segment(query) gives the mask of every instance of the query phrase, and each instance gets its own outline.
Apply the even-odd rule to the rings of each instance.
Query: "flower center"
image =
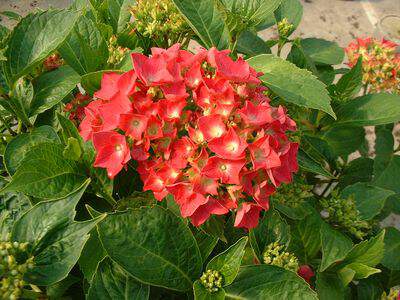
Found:
[[[227,166],[224,164],[223,163],[220,167],[221,172],[222,171],[226,171],[227,170]]]

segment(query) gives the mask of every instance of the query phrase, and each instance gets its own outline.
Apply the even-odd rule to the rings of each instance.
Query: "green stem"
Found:
[[[21,120],[19,118],[17,128],[17,134],[20,134],[22,130],[22,124],[23,124]]]

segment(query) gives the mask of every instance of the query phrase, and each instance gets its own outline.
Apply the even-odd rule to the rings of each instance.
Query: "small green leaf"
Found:
[[[70,66],[62,66],[51,72],[44,73],[34,80],[33,86],[35,94],[30,107],[29,115],[32,116],[44,112],[60,102],[73,90],[80,81],[80,77]]]
[[[335,124],[335,126],[346,124],[346,125],[361,126],[370,126],[387,124],[399,121],[400,119],[400,96],[393,94],[381,93],[379,94],[370,94],[359,97],[338,107],[337,111],[338,120]]]
[[[98,227],[100,238],[107,254],[130,274],[142,282],[179,291],[186,291],[192,289],[193,279],[199,278],[202,264],[200,252],[192,233],[182,220],[169,211],[159,206],[153,206],[110,214]]]
[[[330,99],[323,83],[317,80],[309,71],[301,69],[291,63],[272,55],[265,54],[248,59],[249,64],[259,72],[265,73],[260,78],[270,89],[284,100],[296,104],[300,106],[322,110],[335,118],[336,117],[330,105]]]
[[[220,289],[216,292],[211,293],[203,286],[199,280],[196,280],[193,286],[194,299],[197,300],[224,300],[225,298],[225,293],[224,289]]]
[[[12,31],[6,53],[7,61],[5,64],[5,68],[7,76],[11,82],[28,73],[36,66],[59,47],[67,37],[71,31],[78,17],[76,12],[65,10],[49,10],[41,12],[32,13],[22,19]]]
[[[354,246],[348,254],[342,264],[346,265],[350,263],[360,263],[372,267],[378,264],[382,260],[384,253],[384,242],[385,230],[382,230],[378,235],[368,240],[362,242]]]
[[[378,178],[385,169],[390,163],[392,159],[394,151],[394,143],[393,128],[393,124],[377,126],[375,128],[376,141],[375,139],[375,153],[376,155],[374,159],[374,178]]]
[[[282,0],[282,2],[274,14],[277,22],[278,22],[282,21],[285,17],[287,19],[289,23],[293,25],[293,28],[290,33],[291,33],[297,28],[301,21],[303,14],[303,7],[299,0]]]
[[[63,156],[67,159],[75,161],[77,161],[81,158],[83,149],[81,147],[79,142],[80,141],[73,137],[69,137],[68,140],[67,144],[63,151]]]
[[[211,270],[218,271],[223,275],[223,285],[226,286],[232,283],[236,277],[240,267],[243,256],[245,251],[244,250],[248,240],[248,237],[244,237],[239,240],[233,245],[223,252],[213,258],[207,265],[207,270]]]
[[[47,143],[41,143],[31,148],[24,158],[9,184],[0,191],[1,192],[19,191],[31,196],[44,199],[56,199],[64,197],[78,189],[82,185],[86,178],[85,174],[82,173],[82,169],[78,166],[76,162],[70,160],[66,160],[63,155],[63,146],[59,144]]]
[[[351,153],[359,149],[363,143],[365,139],[365,133],[364,128],[360,127],[344,126],[340,126],[338,127],[334,127],[329,129],[323,133],[322,139],[326,141],[330,147],[334,155],[339,156],[343,156],[345,157]]]
[[[270,48],[266,45],[265,41],[257,35],[257,33],[247,30],[241,33],[238,39],[237,47],[237,51],[244,54],[249,56],[249,57],[261,54],[270,53],[272,53],[271,52]]]
[[[216,245],[218,241],[218,238],[213,236],[206,233],[201,230],[195,230],[194,235],[195,238],[199,247],[203,262],[205,262],[213,250]]]
[[[369,277],[371,275],[382,272],[381,271],[381,270],[359,263],[353,263],[346,265],[346,268],[353,270],[355,272],[354,277],[354,279],[361,279]]]
[[[295,273],[291,271],[272,265],[253,265],[242,267],[235,281],[225,289],[227,299],[256,300],[262,300],[266,299],[271,300],[293,299],[300,300],[316,300],[318,299],[315,293],[306,282]]]
[[[324,176],[328,178],[334,178],[334,176],[322,166],[319,162],[314,159],[302,149],[299,149],[297,157],[300,168],[301,168],[306,171],[316,174]]]
[[[321,236],[322,254],[322,258],[319,270],[324,271],[328,268],[333,264],[342,260],[343,260],[350,251],[353,245],[351,240],[349,238],[338,231],[331,228],[329,224],[324,224],[321,228]]]
[[[91,283],[96,272],[99,264],[106,256],[106,253],[100,241],[98,234],[95,229],[91,234],[83,249],[78,262],[80,268],[86,280]]]
[[[42,143],[46,143],[51,142],[58,143],[60,142],[59,138],[57,134],[52,127],[48,126],[42,126],[36,128],[30,133],[24,133],[19,135],[9,142],[6,148],[4,155],[4,163],[8,173],[12,176],[16,171],[27,154],[31,149],[33,147]]]
[[[389,190],[391,190],[397,193],[400,193],[400,187],[398,178],[400,178],[400,156],[396,155],[393,155],[392,158],[385,169],[384,169],[378,177],[374,178],[373,184],[382,188]]]
[[[400,249],[400,231],[394,228],[390,227],[386,228],[386,232],[384,241],[385,245],[385,251],[384,256],[381,262],[383,266],[392,270],[400,270],[400,255],[399,257]]]
[[[144,300],[149,299],[150,290],[149,286],[138,282],[130,276],[120,267],[108,257],[99,263],[99,267],[90,285],[86,299],[89,300],[106,300],[110,299],[127,300]]]
[[[342,63],[344,56],[344,50],[335,42],[328,41],[323,39],[312,38],[301,39],[300,43],[303,50],[316,64],[320,64],[335,65]]]
[[[334,87],[333,86],[334,95],[337,99],[341,101],[345,101],[349,99],[358,94],[362,86],[362,78],[363,74],[362,69],[362,58],[361,55],[356,65],[352,69],[342,76]]]
[[[222,15],[217,8],[213,0],[204,0],[200,1],[194,0],[172,0],[183,15],[193,30],[199,37],[206,48],[210,48],[214,46],[220,49],[225,49],[229,47],[229,34]]]
[[[383,208],[385,204],[386,199],[390,196],[396,194],[392,191],[383,189],[372,185],[367,183],[360,183],[362,182],[349,186],[347,186],[341,193],[342,198],[348,198],[353,194],[357,209],[360,213],[360,218],[363,220],[370,220],[377,215],[378,215]]]
[[[316,288],[318,295],[319,299],[324,300],[330,300],[347,299],[346,296],[349,290],[349,288],[343,285],[341,280],[336,273],[332,274],[333,273],[322,272],[324,273],[317,273],[316,278],[317,276],[316,283]]]

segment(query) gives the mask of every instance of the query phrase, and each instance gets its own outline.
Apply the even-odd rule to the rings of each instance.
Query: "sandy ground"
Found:
[[[345,47],[349,44],[349,42],[357,37],[362,37],[373,36],[379,38],[383,37],[400,42],[400,0],[301,0],[304,9],[302,21],[293,36],[305,37],[316,37],[336,41],[340,46]],[[59,8],[63,8],[69,6],[73,0],[0,0],[0,11],[11,10],[15,11],[24,16],[31,11],[38,8],[45,9],[50,7]],[[400,216],[391,215],[385,222],[384,226],[397,226],[400,230]],[[272,28],[266,30],[259,35],[265,39],[273,37],[276,37],[276,29]],[[367,137],[372,146],[375,138],[373,128],[367,128]],[[7,26],[12,27],[16,22],[3,18],[1,22]],[[400,131],[400,127],[396,132]],[[399,135],[396,139],[400,139]]]

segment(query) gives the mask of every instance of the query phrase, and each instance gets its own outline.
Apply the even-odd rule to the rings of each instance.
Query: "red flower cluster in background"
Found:
[[[368,37],[370,38],[363,39],[359,38],[349,44],[349,46],[345,49],[349,60],[348,64],[351,68],[356,64],[359,57],[362,56],[363,79],[363,83],[370,86],[370,92],[380,92],[384,91],[391,92],[400,93],[400,53],[396,53],[397,44],[391,41],[383,39],[379,40]]]
[[[138,162],[138,171],[144,183],[144,190],[151,190],[160,202],[168,193],[173,195],[183,217],[189,217],[194,225],[199,226],[212,215],[221,215],[237,209],[235,226],[249,228],[257,227],[260,211],[269,209],[269,197],[281,183],[289,183],[292,179],[292,173],[298,170],[296,155],[299,146],[288,139],[286,132],[296,130],[296,123],[287,116],[284,107],[272,107],[264,93],[265,89],[258,78],[259,74],[240,58],[235,62],[228,56],[229,50],[219,51],[214,48],[207,51],[203,49],[194,54],[184,50],[177,44],[168,49],[153,48],[151,57],[136,53],[132,53],[133,69],[123,74],[109,73],[103,76],[100,90],[93,95],[98,98],[85,108],[85,117],[80,126],[80,132],[85,140],[92,140],[97,153],[94,166],[106,168],[110,178],[114,177],[131,158]]]

